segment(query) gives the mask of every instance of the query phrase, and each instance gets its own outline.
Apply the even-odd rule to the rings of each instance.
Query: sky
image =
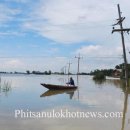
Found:
[[[122,13],[122,16],[126,17],[123,26],[129,28],[130,26],[130,16],[129,12],[130,2],[129,0],[99,0],[101,1],[94,0],[88,1],[90,0],[0,0],[0,63],[0,71],[20,71],[24,72],[27,70],[36,70],[43,71],[48,70],[57,71],[61,71],[64,66],[68,66],[68,63],[71,62],[71,72],[77,73],[77,59],[74,57],[80,54],[82,57],[80,61],[80,72],[89,72],[95,69],[101,69],[114,68],[114,66],[123,62],[122,53],[122,46],[120,33],[111,34],[112,28],[112,24],[116,23],[118,18],[117,4],[120,4]],[[125,34],[125,39],[127,55],[128,63],[130,59],[128,51],[130,48],[130,36],[127,34]],[[119,26],[114,27],[119,29]]]

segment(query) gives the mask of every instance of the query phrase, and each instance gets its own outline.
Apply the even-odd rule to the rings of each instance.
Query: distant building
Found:
[[[113,72],[113,77],[119,77],[120,78],[122,74],[122,69],[115,69]]]

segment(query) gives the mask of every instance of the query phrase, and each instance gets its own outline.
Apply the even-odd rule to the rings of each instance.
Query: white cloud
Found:
[[[1,65],[0,63],[0,67],[2,71],[21,71],[25,72],[27,70],[33,71],[34,70],[38,71],[42,71],[42,72],[47,70],[58,71],[60,72],[62,67],[66,65],[68,61],[68,58],[64,57],[34,57],[30,58],[26,57],[23,57],[19,58],[14,58],[0,59],[0,60],[2,63]]]
[[[86,41],[90,41],[93,43],[105,44],[104,43],[112,45],[110,44],[117,43],[117,39],[120,40],[115,36],[112,40],[111,30],[111,26],[109,25],[113,24],[114,20],[118,17],[116,4],[121,3],[122,10],[123,14],[127,16],[127,20],[129,21],[130,20],[129,11],[129,0],[114,0],[116,1],[109,0],[105,0],[107,1],[101,0],[100,2],[95,0],[88,1],[84,0],[46,0],[48,1],[42,0],[38,0],[35,4],[29,0],[6,0],[7,2],[11,2],[26,3],[29,10],[25,13],[27,13],[25,17],[29,17],[27,18],[25,23],[25,19],[24,18],[23,24],[24,28],[28,30],[32,30],[42,36],[52,40],[59,43],[67,43],[65,44],[74,43],[78,43]],[[0,23],[7,22],[13,19],[14,18],[15,19],[14,15],[20,12],[18,11],[20,10],[8,8],[6,4],[0,4],[1,11],[0,12]],[[30,13],[27,12],[31,9]],[[28,2],[30,2],[29,4],[28,6]],[[129,23],[128,21],[127,24]]]
[[[3,24],[14,19],[14,16],[19,13],[20,13],[20,10],[16,9],[9,8],[8,6],[4,4],[0,4],[0,24]]]
[[[8,31],[4,32],[0,32],[0,37],[3,36],[23,36],[25,34],[23,32],[13,31]]]
[[[87,59],[87,56],[100,57],[106,56],[107,57],[114,57],[118,56],[121,57],[122,53],[122,47],[121,43],[120,34],[111,34],[112,27],[109,25],[112,25],[118,17],[117,6],[115,6],[119,3],[120,3],[122,12],[123,12],[123,16],[127,16],[126,23],[130,26],[127,22],[130,20],[129,9],[130,1],[126,0],[115,0],[117,1],[105,0],[107,1],[101,0],[100,2],[95,0],[88,1],[84,0],[53,0],[43,1],[41,0],[41,1],[34,9],[30,15],[31,15],[30,20],[25,23],[24,26],[27,29],[33,30],[44,37],[48,38],[56,42],[66,44],[81,42],[86,41],[90,41],[92,44],[90,45],[83,46],[77,50],[76,49],[76,54],[80,53],[84,56],[83,61],[81,59],[81,66],[80,71],[86,71],[88,72],[96,68],[113,68],[115,65],[123,62],[123,59],[119,58],[115,58],[111,59],[112,58],[101,59],[103,58],[95,59]],[[76,72],[77,62],[71,65],[73,69],[72,71]],[[92,45],[94,43],[97,43],[97,45]],[[130,44],[126,44],[127,47]]]
[[[122,48],[123,47],[119,46],[115,48],[116,47],[112,48],[109,48],[105,46],[97,45],[87,45],[89,46],[84,46],[77,50],[76,53],[76,54],[80,54],[79,53],[84,56],[94,56],[98,57],[109,56],[107,57],[111,56],[112,57],[117,56],[121,56],[122,52]]]
[[[23,66],[23,63],[18,59],[14,59],[7,61],[7,63],[6,64],[10,66],[16,67],[21,66]]]
[[[84,46],[77,50],[76,53],[79,54],[80,53],[82,55],[95,55],[95,53],[99,53],[99,52],[102,48],[102,46],[98,45],[91,45],[87,46]]]
[[[110,25],[114,23],[114,21],[118,16],[116,4],[121,2],[121,7],[123,14],[123,16],[127,16],[126,24],[130,26],[129,23],[130,19],[129,10],[130,0],[115,0],[114,2],[111,0],[105,0],[107,1],[101,0],[100,2],[96,0],[87,1],[85,0],[45,0],[38,0],[35,4],[31,3],[28,5],[29,9],[26,13],[30,10],[32,11],[24,16],[25,19],[19,23],[23,22],[24,29],[33,31],[38,34],[51,40],[55,43],[61,43],[65,44],[85,42],[90,41],[88,46],[83,46],[74,52],[76,54],[80,53],[84,56],[117,56],[122,54],[122,50],[120,38],[120,35],[118,34],[111,35],[111,30],[112,30]],[[10,8],[6,5],[0,4],[1,11],[0,12],[0,24],[2,24],[15,19],[16,14],[20,13],[20,11],[16,9]],[[59,69],[55,63],[59,62],[60,66],[64,66],[66,60],[61,62],[53,58],[48,60],[44,60],[45,65],[40,61],[35,63],[30,61],[30,63],[26,61],[26,67],[21,68],[29,68],[28,65],[31,66],[31,62],[34,66],[34,70],[36,68],[53,68],[54,70]],[[88,70],[92,69],[95,67],[101,67],[105,68],[112,64],[113,60],[104,62],[100,62],[102,59],[98,60],[86,62],[86,60],[82,66],[82,70],[86,70],[86,65]],[[46,51],[47,55],[50,51],[57,52],[57,48],[53,48]],[[13,1],[21,3],[21,2],[26,4],[27,0],[13,0]],[[1,35],[7,35],[11,32],[1,32]],[[113,64],[119,63],[115,60]],[[37,65],[35,64],[41,62],[41,65]],[[18,17],[17,22],[19,22],[18,19],[23,19]],[[98,45],[93,45],[94,42]],[[18,35],[15,32],[14,35]],[[46,64],[50,65],[46,67]],[[11,1],[12,0],[6,0]],[[28,17],[28,19],[25,18]]]
[[[114,5],[108,1],[101,1],[99,2],[95,0],[89,1],[89,2],[85,0],[49,0],[47,1],[41,1],[39,5],[36,6],[30,15],[31,15],[30,20],[24,24],[25,28],[33,30],[37,32],[44,37],[46,37],[60,43],[75,43],[85,41],[95,40],[95,38],[99,37],[99,40],[100,38],[105,35],[102,33],[101,34],[98,32],[104,31],[105,34],[106,32],[106,31],[110,33],[110,32],[104,29],[103,28],[105,24],[108,28],[108,25],[111,25],[112,21],[115,16],[113,16],[115,9],[115,5]]]
[[[105,42],[108,44],[109,39],[111,43],[114,43],[117,38],[111,39],[111,33],[112,27],[109,25],[112,25],[115,20],[117,19],[118,15],[116,4],[121,3],[122,7],[124,7],[123,10],[127,16],[128,10],[129,9],[128,5],[130,2],[127,0],[124,1],[120,0],[113,1],[111,0],[105,0],[107,1],[101,0],[100,2],[96,0],[87,1],[85,0],[51,0],[43,1],[45,0],[40,0],[39,4],[36,5],[33,9],[30,15],[30,17],[28,21],[24,23],[24,27],[27,29],[33,30],[35,31],[42,36],[50,39],[56,42],[69,44],[70,43],[76,43],[80,42],[89,41],[101,43]],[[127,18],[130,19],[130,16]]]
[[[25,65],[24,61],[16,58],[11,58],[13,59],[0,59],[2,63],[0,66],[2,72],[3,71],[10,71],[23,70],[23,69],[25,66]]]
[[[114,48],[103,45],[89,45],[87,46],[83,46],[79,49],[76,50],[75,54],[79,54],[80,53],[83,58],[82,60],[81,58],[81,64],[80,62],[81,69],[79,70],[83,71],[88,72],[91,70],[98,69],[108,69],[116,67],[114,66],[123,62],[122,51],[122,47],[121,45],[117,47],[114,47]]]

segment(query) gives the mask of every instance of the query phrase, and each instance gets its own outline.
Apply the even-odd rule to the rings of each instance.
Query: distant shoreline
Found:
[[[52,75],[57,75],[68,76],[68,74],[56,74],[52,73],[54,74],[36,74],[30,73],[32,74],[22,73],[0,73],[0,75],[47,75],[45,76]],[[81,75],[88,75],[92,76],[93,75],[87,74],[78,74]],[[78,75],[76,74],[69,74],[70,75]]]

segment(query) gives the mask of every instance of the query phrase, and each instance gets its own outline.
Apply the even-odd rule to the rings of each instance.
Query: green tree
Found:
[[[25,72],[28,74],[30,74],[30,71],[28,70]]]

